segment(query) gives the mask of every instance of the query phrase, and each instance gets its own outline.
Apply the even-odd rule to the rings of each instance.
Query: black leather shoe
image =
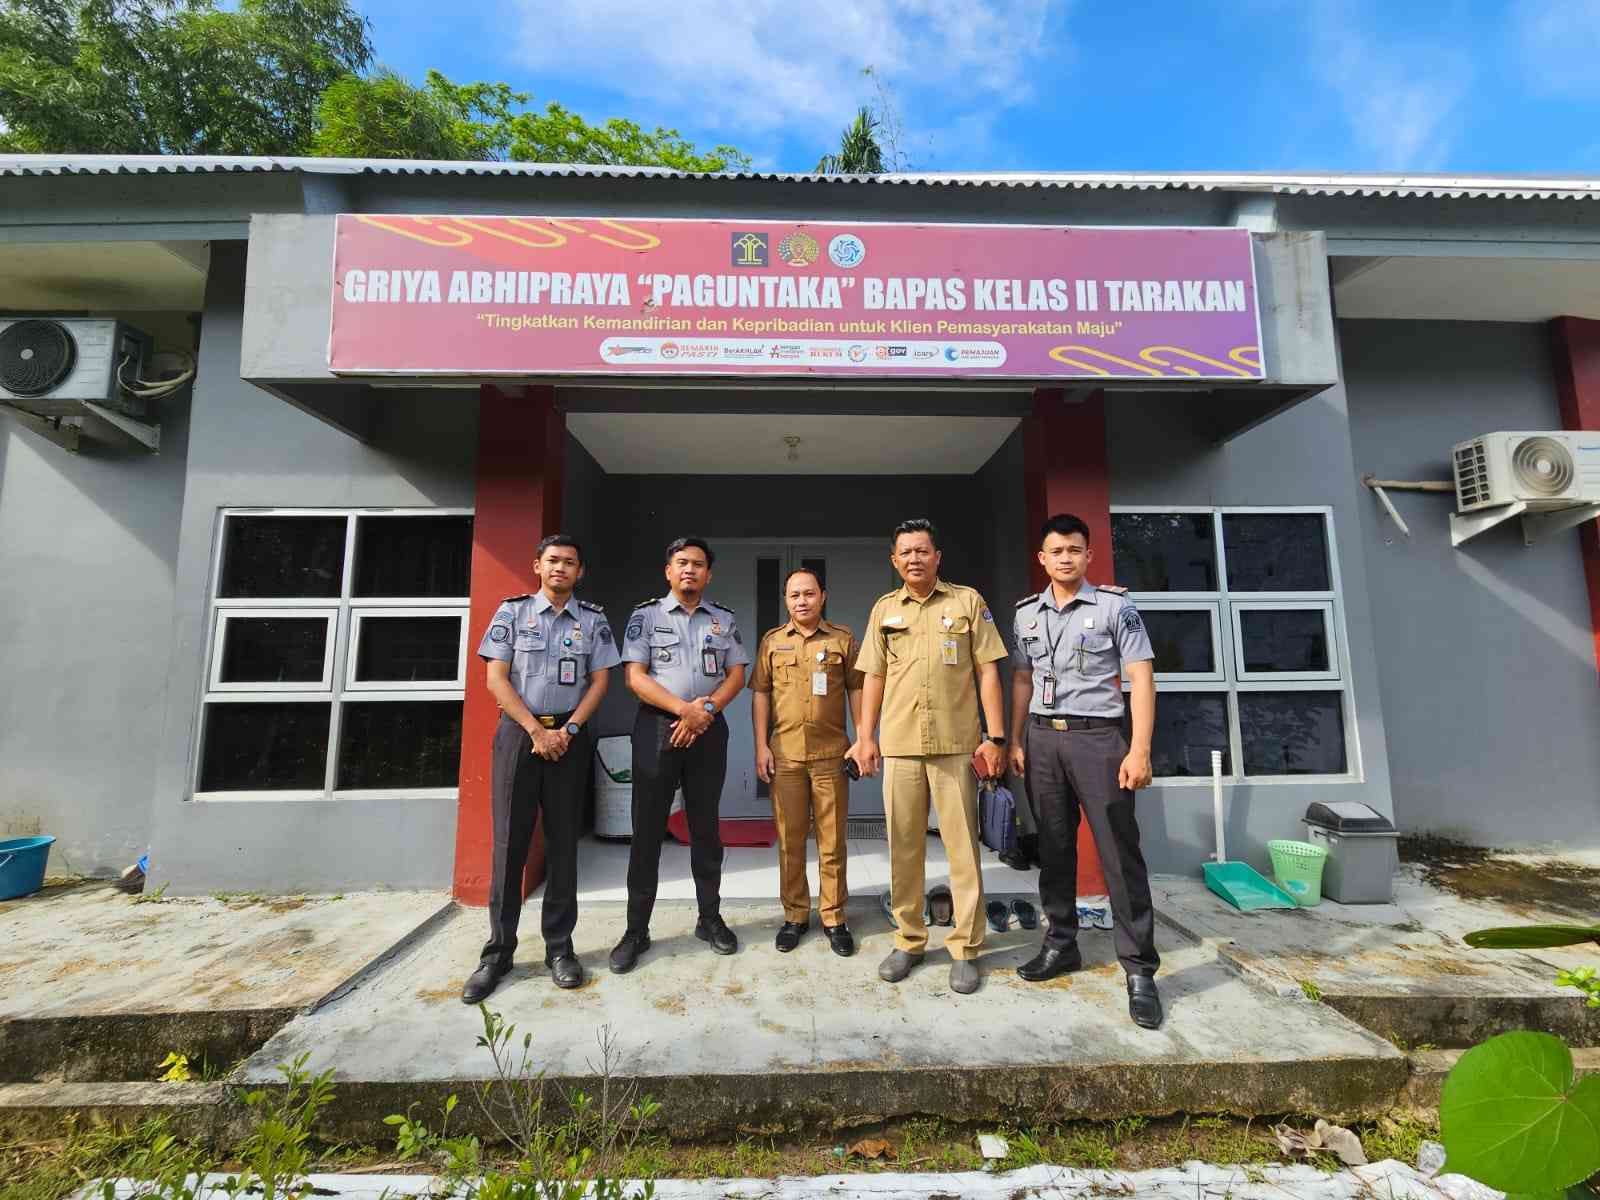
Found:
[[[621,974],[632,970],[643,953],[649,949],[651,943],[648,932],[627,931],[612,951],[609,958],[609,965],[612,973]]]
[[[1163,1022],[1163,1009],[1158,990],[1153,977],[1146,975],[1128,975],[1127,980],[1129,999],[1129,1013],[1134,1022],[1142,1028],[1158,1029]]]
[[[547,963],[552,979],[559,988],[569,989],[579,987],[583,981],[583,971],[580,961],[571,949],[565,949],[551,956]]]
[[[776,935],[775,943],[776,949],[780,952],[787,953],[793,951],[798,945],[803,935],[807,932],[809,927],[808,923],[798,923],[785,921]]]
[[[1081,969],[1082,963],[1081,953],[1076,946],[1060,947],[1046,945],[1042,947],[1037,955],[1019,967],[1017,971],[1018,976],[1027,982],[1042,982]]]
[[[847,925],[841,924],[836,926],[823,926],[824,933],[827,937],[833,952],[840,957],[852,957],[856,948],[853,936]]]
[[[483,963],[471,974],[463,986],[462,995],[462,1002],[470,1005],[479,1003],[491,994],[496,988],[499,982],[508,972],[509,968],[503,968],[491,963]]]
[[[737,938],[720,916],[699,919],[694,930],[696,938],[708,942],[716,953],[724,955],[734,954],[738,946]]]

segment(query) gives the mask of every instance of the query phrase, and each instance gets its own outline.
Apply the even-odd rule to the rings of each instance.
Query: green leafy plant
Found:
[[[159,1082],[188,1082],[194,1079],[188,1055],[176,1052],[169,1052],[157,1066],[157,1070],[163,1072],[156,1077]]]
[[[194,1146],[180,1141],[160,1121],[146,1130],[124,1154],[114,1160],[115,1166],[97,1184],[95,1192],[103,1200],[143,1200],[202,1200],[215,1192],[203,1183],[208,1166],[205,1156]],[[128,1181],[119,1193],[118,1179]]]
[[[1303,979],[1298,981],[1301,990],[1305,997],[1314,1003],[1321,1003],[1324,994],[1321,988],[1313,981],[1309,979]]]
[[[309,1054],[302,1054],[289,1064],[279,1064],[285,1083],[281,1090],[256,1089],[246,1094],[243,1100],[254,1116],[255,1127],[239,1146],[238,1155],[246,1168],[226,1185],[230,1195],[259,1194],[262,1200],[293,1199],[305,1190],[305,1178],[311,1159],[311,1134],[321,1112],[334,1098],[331,1069],[312,1077],[305,1069]]]
[[[1584,967],[1571,971],[1563,970],[1558,975],[1556,981],[1558,986],[1576,988],[1585,995],[1587,1007],[1600,1008],[1600,980],[1594,967]]]
[[[1489,928],[1468,933],[1463,939],[1467,945],[1481,949],[1541,949],[1589,943],[1600,945],[1600,926],[1562,925],[1554,924]]]

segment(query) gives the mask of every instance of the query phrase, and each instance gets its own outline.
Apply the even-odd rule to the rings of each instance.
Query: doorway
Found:
[[[859,642],[864,635],[866,619],[876,598],[900,583],[891,566],[887,544],[879,537],[793,540],[719,539],[715,544],[717,556],[712,587],[708,591],[717,602],[733,608],[752,656],[763,633],[789,620],[781,591],[789,571],[804,568],[817,573],[828,596],[824,618],[853,630]],[[721,804],[721,815],[730,818],[771,816],[768,787],[755,777],[751,705],[747,701],[730,706],[727,712],[730,736],[728,764]],[[883,821],[881,776],[851,782],[848,815],[854,820]]]

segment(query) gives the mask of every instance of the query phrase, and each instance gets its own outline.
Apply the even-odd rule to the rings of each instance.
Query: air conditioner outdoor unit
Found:
[[[1456,445],[1452,455],[1457,505],[1451,518],[1452,542],[1455,546],[1508,519],[1522,517],[1526,543],[1600,515],[1600,431],[1493,432]]]
[[[114,319],[41,316],[0,317],[0,403],[35,419],[35,428],[74,449],[85,416],[99,417],[153,449],[158,445],[159,430],[143,378],[152,353],[151,337]]]

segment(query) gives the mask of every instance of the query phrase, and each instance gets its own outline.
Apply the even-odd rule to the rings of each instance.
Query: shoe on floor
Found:
[[[775,946],[779,952],[786,953],[793,951],[799,944],[803,936],[809,929],[808,923],[800,923],[785,921],[776,935]]]
[[[829,941],[830,947],[835,954],[841,957],[850,957],[854,955],[856,948],[853,936],[847,925],[842,923],[836,926],[823,926],[823,930]]]
[[[1017,975],[1027,982],[1042,982],[1081,969],[1082,965],[1081,951],[1075,946],[1047,946],[1042,946],[1038,954],[1018,968]]]
[[[572,989],[581,986],[584,976],[581,962],[569,947],[549,956],[547,963],[552,979],[559,988]]]
[[[719,915],[699,919],[694,930],[696,938],[709,943],[714,952],[723,955],[730,955],[736,953],[738,946],[737,938],[721,917]]]
[[[1015,917],[1020,928],[1030,931],[1038,928],[1038,917],[1036,907],[1026,899],[1016,898],[1010,902],[1010,911]]]
[[[893,911],[891,892],[890,888],[885,888],[880,894],[880,904],[884,915],[893,927],[896,923]]]
[[[929,890],[927,897],[928,924],[944,926],[953,926],[953,897],[948,886],[940,884]]]
[[[959,959],[952,962],[949,981],[952,992],[965,995],[977,991],[980,983],[980,975],[976,960]]]
[[[483,963],[466,979],[462,992],[462,1002],[469,1005],[479,1003],[494,991],[501,980],[509,970],[490,963]]]
[[[879,977],[886,982],[897,983],[905,979],[911,971],[923,961],[924,955],[911,953],[900,949],[895,949],[881,962],[878,971]]]
[[[1006,932],[1010,922],[1010,909],[1004,901],[998,900],[991,900],[986,903],[985,910],[988,923],[991,929],[998,933]]]
[[[1153,977],[1146,975],[1128,975],[1127,980],[1130,1016],[1138,1026],[1148,1029],[1159,1029],[1164,1017],[1161,999]]]
[[[650,948],[651,941],[647,931],[627,931],[612,951],[609,958],[609,965],[612,973],[623,974],[632,970],[636,964],[639,957]]]

